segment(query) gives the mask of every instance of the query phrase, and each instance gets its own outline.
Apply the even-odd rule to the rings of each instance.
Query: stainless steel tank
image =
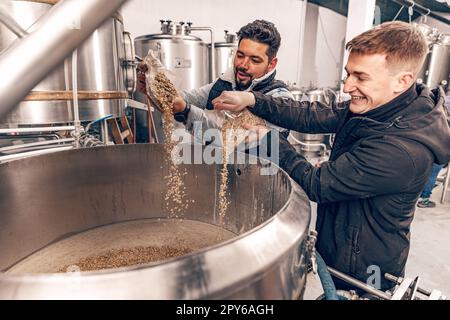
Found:
[[[105,22],[78,50],[77,68],[78,78],[78,93],[80,116],[81,121],[95,120],[109,114],[122,115],[125,104],[121,100],[127,98],[134,88],[134,79],[125,79],[126,70],[122,69],[122,62],[126,60],[124,33],[122,18],[118,14]],[[71,60],[69,56],[65,62],[40,83],[9,115],[6,119],[2,119],[2,123],[10,126],[23,125],[34,125],[72,122],[74,118],[72,105],[73,95],[72,90]],[[35,1],[27,0],[23,1],[7,0],[3,2],[9,13],[24,29],[28,29],[58,1]],[[4,50],[16,40],[16,36],[4,26],[0,25],[0,50]],[[128,72],[128,77],[133,77],[133,72]]]
[[[234,63],[234,59],[238,46],[237,36],[233,34],[229,34],[227,30],[225,30],[224,42],[216,42],[214,49],[215,57],[214,68],[215,74],[217,77],[224,73],[229,68],[233,67]],[[214,79],[210,79],[213,81]]]
[[[426,57],[424,62],[419,72],[418,71],[417,81],[421,83],[426,83],[426,81],[428,74],[430,60],[432,47],[433,45],[437,40],[437,38],[439,34],[437,30],[437,29],[431,27],[426,24],[422,23],[413,23],[413,24],[425,37],[429,50]]]
[[[291,131],[289,141],[293,144],[297,151],[303,155],[308,159],[317,158],[323,156],[327,149],[327,145],[325,143],[329,135],[321,134],[311,134]],[[328,103],[328,99],[327,94],[324,90],[318,89],[316,90],[310,90],[305,93],[307,101],[314,102],[316,101],[324,103]],[[298,93],[294,98],[300,101],[303,99],[303,95]]]
[[[0,119],[0,123],[5,124],[36,124],[58,122],[68,122],[68,119],[73,119],[72,111],[69,104],[65,101],[27,101],[19,104],[15,110],[9,114],[6,119]],[[31,1],[12,1],[8,0],[1,2],[7,11],[23,29],[27,30],[43,15],[51,8],[51,4]],[[70,87],[64,72],[64,65],[61,65],[37,85],[33,90],[41,92],[64,91]],[[0,23],[0,51],[3,51],[17,39],[17,36]]]
[[[434,44],[433,44],[430,58],[427,78],[426,83],[428,87],[433,88],[439,85],[444,85],[447,89],[448,85],[450,76],[450,34],[441,34],[438,41]]]
[[[162,33],[145,35],[135,38],[135,46],[136,54],[144,58],[150,49],[155,50],[158,54],[159,58],[166,68],[174,74],[178,81],[177,85],[179,90],[188,90],[201,87],[209,82],[209,58],[207,45],[198,37],[190,35],[188,24],[175,24],[166,21],[162,21]]]
[[[0,165],[0,299],[197,299],[201,298],[224,299],[293,299],[302,297],[306,281],[306,265],[309,257],[306,244],[310,215],[309,201],[300,187],[281,170],[273,175],[260,175],[261,165],[229,165],[230,206],[221,224],[216,212],[221,165],[182,165],[187,172],[184,179],[188,199],[193,200],[179,220],[173,220],[165,208],[165,176],[168,172],[161,145],[139,144],[74,150],[20,160]],[[92,272],[54,274],[59,258],[70,263],[72,256],[112,247],[116,244],[120,246],[178,244],[186,241],[194,246],[194,252],[160,262]]]

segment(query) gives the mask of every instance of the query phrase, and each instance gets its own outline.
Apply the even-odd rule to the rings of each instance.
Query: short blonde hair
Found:
[[[426,57],[428,50],[428,46],[424,35],[414,26],[404,22],[397,21],[386,22],[357,36],[346,44],[346,48],[350,53],[365,54],[385,54],[388,67],[413,72],[415,76],[422,66]]]

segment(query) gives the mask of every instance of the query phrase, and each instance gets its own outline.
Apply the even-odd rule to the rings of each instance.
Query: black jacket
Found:
[[[385,105],[373,110],[382,121],[369,118],[369,113],[362,116],[352,115],[349,111],[349,102],[327,106],[323,104],[278,99],[255,93],[256,105],[250,109],[253,113],[275,124],[289,129],[306,133],[336,133],[330,160],[321,164],[320,168],[313,167],[284,139],[280,138],[280,165],[305,191],[311,200],[318,203],[316,228],[319,234],[316,247],[328,265],[365,282],[373,275],[374,267],[380,267],[381,289],[391,288],[393,284],[385,280],[383,276],[386,272],[396,276],[403,275],[410,245],[410,228],[417,200],[427,181],[433,162],[442,164],[450,162],[450,130],[445,118],[443,104],[444,98],[443,91],[430,92],[426,87],[415,85],[403,94]]]

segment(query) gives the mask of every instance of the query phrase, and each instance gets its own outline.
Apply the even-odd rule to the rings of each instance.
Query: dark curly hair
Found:
[[[239,30],[237,34],[239,38],[239,42],[244,39],[249,39],[261,43],[267,44],[269,47],[267,51],[267,55],[271,61],[275,57],[279,49],[281,42],[281,37],[278,31],[273,23],[263,20],[256,20],[244,26]]]

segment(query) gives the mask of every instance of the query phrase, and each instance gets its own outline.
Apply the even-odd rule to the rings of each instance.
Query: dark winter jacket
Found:
[[[349,102],[327,106],[323,104],[278,99],[255,93],[256,105],[249,109],[255,114],[275,124],[289,129],[306,133],[336,133],[330,160],[321,164],[320,168],[313,167],[284,139],[280,139],[280,165],[305,191],[311,200],[318,203],[316,228],[319,234],[316,247],[328,265],[365,282],[381,285],[381,289],[391,288],[394,284],[384,279],[384,273],[403,276],[410,245],[410,228],[417,200],[427,181],[433,162],[444,164],[450,162],[450,130],[444,115],[444,95],[442,90],[432,92],[424,86],[415,85],[404,93],[387,104],[362,115],[353,115],[349,110]],[[381,271],[378,280],[371,277],[377,269]]]

